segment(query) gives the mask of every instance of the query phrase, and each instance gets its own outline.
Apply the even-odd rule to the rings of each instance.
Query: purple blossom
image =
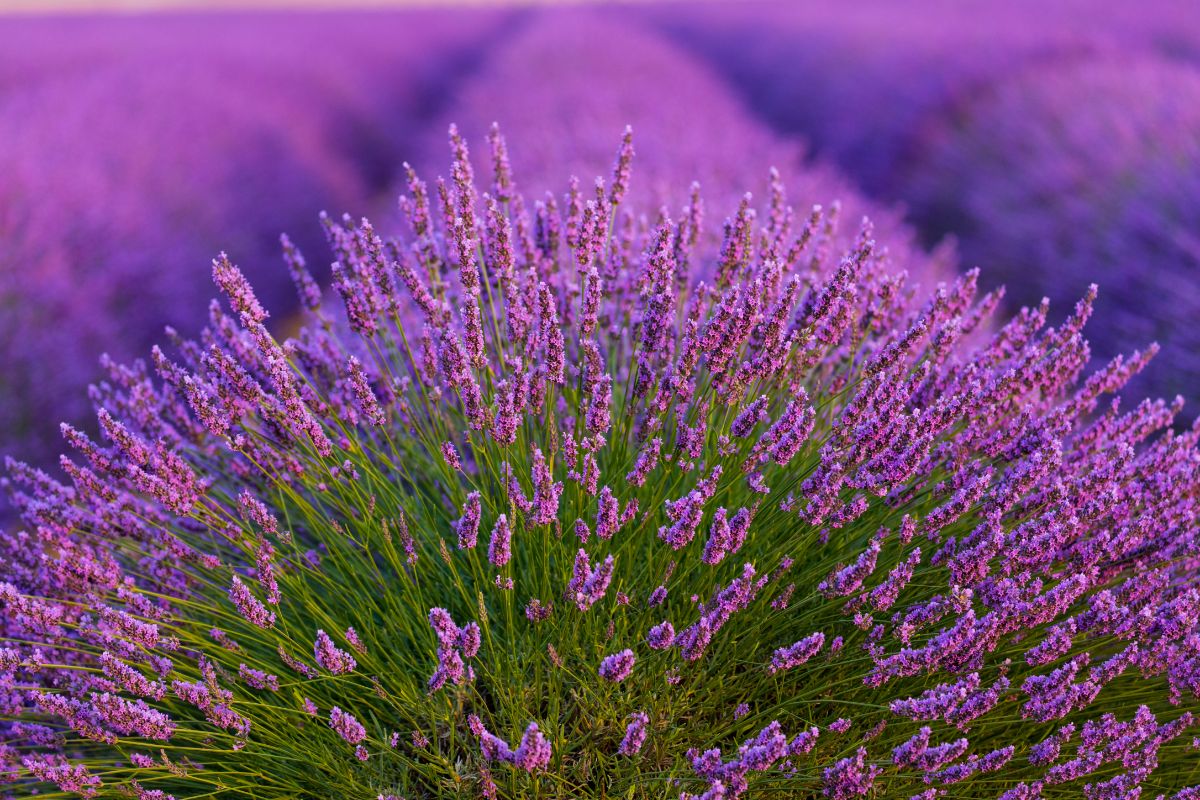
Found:
[[[643,712],[634,712],[631,716],[618,751],[621,755],[632,756],[639,753],[647,737],[649,721],[648,715]]]
[[[620,527],[622,523],[619,516],[619,502],[610,487],[605,486],[600,489],[598,501],[598,508],[595,533],[602,540],[610,540]]]
[[[354,671],[357,665],[355,660],[349,652],[339,649],[325,631],[318,629],[314,649],[315,658],[318,665],[335,675],[342,675]]]
[[[700,607],[700,617],[697,622],[680,633],[675,639],[675,644],[680,647],[682,656],[690,662],[700,658],[711,642],[712,638],[735,613],[747,607],[757,594],[763,583],[755,580],[756,572],[751,564],[745,564],[741,577],[734,580],[728,585],[715,593],[711,599]]]
[[[777,649],[772,656],[768,671],[773,674],[785,670],[792,669],[805,663],[820,651],[825,641],[824,633],[817,632],[796,642],[790,646]]]
[[[229,597],[243,618],[261,628],[270,628],[275,624],[276,616],[274,612],[270,612],[261,602],[257,600],[237,575],[233,575]]]
[[[675,640],[675,632],[672,624],[668,621],[664,621],[650,629],[647,638],[647,642],[652,649],[659,650],[667,649],[673,645]]]
[[[335,706],[331,709],[329,725],[350,745],[357,745],[367,737],[366,728],[352,715]]]
[[[533,622],[540,622],[549,618],[553,612],[553,605],[543,604],[538,598],[532,598],[526,606],[525,611],[526,618]]]
[[[466,667],[464,659],[471,659],[477,654],[481,644],[481,632],[479,626],[473,621],[459,628],[449,613],[443,608],[432,608],[429,614],[429,622],[438,640],[437,656],[438,665],[428,682],[429,692],[436,692],[449,682],[459,686],[473,677],[473,672]]]
[[[604,597],[613,575],[614,564],[613,555],[608,555],[605,560],[593,568],[586,552],[581,548],[576,555],[573,576],[567,587],[567,595],[581,611],[585,611]]]
[[[620,683],[629,677],[633,671],[635,660],[635,656],[632,650],[626,649],[618,653],[607,656],[603,659],[599,667],[599,676],[612,683]]]
[[[454,470],[461,470],[462,467],[457,450],[451,442],[443,442],[440,448],[443,457],[447,465]]]
[[[473,549],[477,544],[481,513],[481,494],[477,491],[469,493],[464,505],[461,518],[453,523],[453,527],[458,537],[458,548],[464,550]]]
[[[549,742],[541,732],[536,722],[529,723],[516,750],[511,749],[505,741],[493,735],[475,718],[478,728],[478,734],[484,759],[490,761],[505,761],[528,772],[543,770],[549,765],[552,755],[552,749]]]
[[[824,770],[822,792],[824,796],[840,800],[869,794],[875,779],[882,771],[878,766],[867,763],[868,754],[865,748],[859,747],[854,756],[843,758]]]
[[[489,562],[496,566],[503,566],[508,563],[511,557],[511,533],[506,514],[500,514],[493,528],[489,544],[488,555]]]
[[[559,499],[563,490],[563,483],[555,482],[541,449],[535,449],[533,456],[533,468],[532,479],[534,489],[532,503],[532,514],[531,518],[535,524],[542,525],[550,524],[557,518]]]
[[[242,663],[239,667],[239,674],[246,683],[253,688],[261,690],[274,691],[279,691],[278,677],[260,670],[251,668]]]
[[[636,486],[643,486],[650,472],[654,470],[657,464],[662,445],[661,437],[656,437],[647,443],[639,453],[633,470],[626,476],[626,480]]]

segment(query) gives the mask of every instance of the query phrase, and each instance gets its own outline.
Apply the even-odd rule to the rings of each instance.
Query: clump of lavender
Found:
[[[1200,69],[1149,57],[1113,56],[1027,71],[1001,83],[960,109],[931,133],[907,181],[915,219],[926,228],[957,233],[965,259],[996,265],[995,276],[1008,281],[1019,302],[1035,303],[1045,294],[1055,303],[1083,290],[1093,278],[1109,289],[1098,305],[1109,322],[1094,339],[1099,355],[1113,357],[1130,337],[1161,340],[1164,352],[1147,373],[1145,383],[1158,392],[1182,392],[1194,398],[1200,390],[1200,335],[1193,321],[1200,313],[1200,241],[1194,221],[1200,216]]]
[[[1178,406],[1149,400],[1123,409],[1111,397],[1149,358],[1137,352],[1084,375],[1092,293],[1055,329],[1039,307],[993,324],[997,294],[977,295],[975,273],[919,293],[887,266],[865,221],[845,248],[827,247],[784,198],[729,228],[711,262],[689,252],[690,206],[640,209],[630,236],[610,234],[622,204],[608,191],[586,206],[537,207],[495,197],[512,179],[502,158],[479,187],[459,138],[444,201],[433,206],[420,189],[405,202],[411,233],[385,239],[366,221],[327,225],[342,311],[317,307],[297,338],[280,343],[263,327],[261,307],[237,269],[219,258],[214,273],[230,305],[197,340],[154,355],[153,370],[127,369],[97,391],[101,440],[67,427],[66,484],[14,462],[9,481],[26,526],[3,539],[2,764],[21,790],[99,797],[516,797],[735,796],[914,797],[1193,796],[1200,645],[1199,428],[1172,430]]]

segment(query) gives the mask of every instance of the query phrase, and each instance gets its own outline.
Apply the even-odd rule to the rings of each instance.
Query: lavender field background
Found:
[[[254,280],[282,325],[295,307],[276,244],[284,230],[305,250],[321,241],[317,212],[360,214],[390,206],[406,160],[427,167],[441,163],[445,126],[453,120],[474,137],[496,120],[512,131],[523,188],[545,189],[559,172],[595,175],[627,122],[638,130],[644,192],[696,178],[727,215],[744,189],[765,190],[767,167],[816,162],[796,191],[806,203],[840,199],[852,216],[868,210],[887,227],[911,225],[913,246],[933,249],[950,237],[958,243],[958,268],[982,266],[984,286],[1004,283],[1013,304],[1035,303],[1045,294],[1061,309],[1094,279],[1101,284],[1100,307],[1113,316],[1094,343],[1102,356],[1158,340],[1165,350],[1141,384],[1155,392],[1194,394],[1200,382],[1199,288],[1200,25],[1190,3],[1165,0],[1138,6],[1076,2],[971,4],[924,0],[918,4],[862,3],[671,3],[574,10],[510,6],[389,10],[203,11],[0,16],[0,402],[0,450],[45,462],[59,449],[57,422],[87,417],[86,385],[102,377],[101,354],[124,361],[164,338],[165,325],[190,335],[202,321],[212,256],[224,249]],[[663,107],[661,92],[679,93],[689,101]],[[948,275],[941,252],[928,278]],[[1152,305],[1164,291],[1174,296],[1167,311]]]
[[[57,9],[0,3],[0,797],[433,800],[818,797],[833,800],[1200,800],[1200,20],[1197,0],[856,1],[422,2],[271,0],[237,9],[201,0],[54,0]]]

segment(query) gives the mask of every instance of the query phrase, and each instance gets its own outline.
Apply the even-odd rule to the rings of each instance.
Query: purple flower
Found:
[[[337,648],[325,631],[318,629],[314,649],[315,658],[318,665],[335,675],[342,675],[353,671],[357,665],[355,660],[349,652]]]
[[[553,606],[544,604],[538,598],[532,598],[526,606],[525,611],[526,617],[532,622],[540,622],[549,618],[553,612]]]
[[[619,515],[619,504],[617,499],[610,487],[604,486],[600,490],[595,534],[602,540],[610,540],[622,524]]]
[[[260,670],[251,668],[242,663],[239,667],[239,674],[246,683],[253,688],[261,690],[278,691],[279,689],[278,677]]]
[[[440,448],[443,457],[447,465],[454,470],[461,470],[462,467],[457,450],[451,442],[443,442]]]
[[[477,544],[481,512],[481,494],[476,491],[468,494],[461,518],[453,523],[453,528],[457,534],[459,549],[465,550],[474,548]]]
[[[651,628],[647,636],[647,642],[652,649],[659,650],[667,649],[672,646],[675,640],[675,632],[672,625],[669,621],[665,621]]]
[[[824,644],[825,638],[823,633],[817,632],[796,642],[790,646],[777,649],[772,656],[768,671],[772,674],[802,665],[818,653]]]
[[[854,756],[844,758],[824,770],[822,792],[824,796],[840,800],[869,794],[875,779],[882,771],[879,767],[867,763],[867,752],[865,748],[859,747]]]
[[[511,749],[505,741],[489,733],[478,718],[473,718],[478,730],[476,734],[480,740],[482,755],[486,761],[505,761],[528,772],[543,770],[549,765],[552,755],[552,749],[549,742],[541,732],[536,722],[529,723],[516,750]]]
[[[331,709],[330,716],[330,725],[348,744],[357,745],[366,738],[366,730],[356,718],[336,706]]]
[[[489,562],[496,566],[503,566],[508,563],[511,557],[511,532],[506,514],[500,514],[493,528],[489,544],[488,555]]]
[[[643,712],[634,712],[631,716],[618,751],[621,755],[630,756],[638,754],[645,742],[648,732],[649,716]]]
[[[270,612],[262,603],[257,600],[237,575],[233,575],[229,597],[243,618],[261,628],[270,628],[275,624],[276,616],[274,612]]]
[[[618,653],[605,657],[602,661],[598,670],[601,677],[610,682],[617,683],[624,681],[632,674],[636,658],[632,650],[627,649]]]
[[[428,681],[429,692],[436,692],[449,682],[459,686],[474,676],[466,666],[463,659],[471,659],[477,654],[481,644],[481,632],[479,626],[473,622],[461,627],[455,624],[449,612],[441,608],[432,608],[429,614],[429,622],[438,640],[437,656],[439,664]]]
[[[567,596],[574,601],[580,611],[585,611],[604,597],[612,578],[614,566],[613,555],[608,555],[603,562],[593,568],[586,552],[581,548],[576,555],[573,576],[567,587]]]

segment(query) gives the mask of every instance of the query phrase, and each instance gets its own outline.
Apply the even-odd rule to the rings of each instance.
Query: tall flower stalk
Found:
[[[1178,406],[1148,401],[1123,409],[1108,398],[1147,361],[1147,350],[1085,374],[1090,293],[1063,326],[1046,329],[1044,307],[993,322],[997,294],[976,295],[976,274],[917,292],[880,257],[868,222],[834,249],[824,220],[793,213],[782,196],[760,214],[740,213],[711,260],[692,253],[689,211],[641,209],[630,236],[609,235],[619,198],[607,190],[580,206],[498,203],[493,189],[513,184],[501,157],[485,190],[477,187],[464,140],[454,137],[451,179],[433,208],[417,180],[406,206],[411,234],[383,239],[367,221],[326,221],[341,309],[318,308],[296,339],[280,343],[262,326],[262,309],[235,267],[219,258],[213,271],[229,302],[199,339],[154,354],[153,369],[119,367],[95,393],[103,441],[67,428],[66,484],[14,462],[9,483],[27,526],[4,539],[3,764],[21,789],[99,797],[632,797],[731,798],[741,796],[1034,797],[1195,793],[1192,706],[1200,686],[1196,520],[1200,429],[1171,430]]]

